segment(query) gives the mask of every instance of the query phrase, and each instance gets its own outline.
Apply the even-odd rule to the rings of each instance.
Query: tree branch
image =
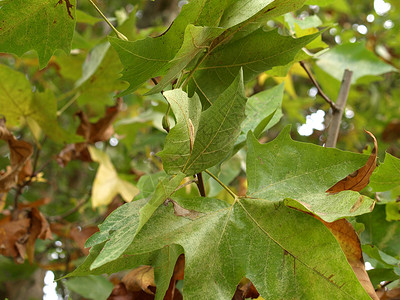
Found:
[[[307,67],[304,62],[305,61],[300,61],[300,64],[306,72],[310,79],[313,83],[316,88],[317,88],[318,92],[323,99],[330,105],[333,111],[335,111],[338,109],[334,102],[322,91],[322,90],[320,86],[311,72]]]
[[[206,197],[206,194],[202,174],[201,172],[196,174],[197,180],[197,182],[196,182],[199,192],[202,197]]]
[[[346,103],[350,88],[352,76],[353,72],[347,69],[346,69],[344,73],[338,97],[336,103],[337,110],[333,110],[332,115],[332,119],[328,130],[328,134],[326,143],[326,147],[336,147],[337,140],[339,132],[341,120]]]

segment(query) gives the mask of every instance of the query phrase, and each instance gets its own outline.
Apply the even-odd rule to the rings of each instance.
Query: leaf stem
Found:
[[[216,176],[206,169],[205,172],[209,175],[223,187],[234,199],[237,199],[238,197],[232,190],[219,180]]]
[[[206,197],[206,194],[202,174],[201,172],[196,174],[197,181],[196,183],[198,187],[199,192],[202,197]]]
[[[111,28],[116,34],[118,38],[125,41],[129,41],[128,38],[116,29],[102,12],[94,2],[93,0],[89,0],[89,1],[92,5],[98,12],[105,21]]]
[[[316,88],[317,88],[318,92],[321,96],[331,107],[333,111],[339,110],[338,109],[338,107],[333,102],[322,90],[320,86],[311,72],[307,67],[304,62],[305,61],[300,61],[299,63],[306,72],[308,76]]]
[[[79,92],[77,92],[62,108],[58,111],[57,112],[57,117],[58,117],[77,100],[81,93]]]

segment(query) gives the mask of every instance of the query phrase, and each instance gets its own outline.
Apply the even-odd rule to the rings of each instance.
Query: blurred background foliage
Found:
[[[266,29],[278,28],[280,34],[298,37],[323,30],[322,38],[312,42],[315,56],[305,63],[330,99],[336,100],[343,70],[350,67],[354,75],[337,145],[339,149],[357,152],[370,151],[371,140],[363,131],[368,129],[377,137],[379,161],[383,161],[386,152],[400,158],[400,77],[397,71],[400,66],[400,0],[383,0],[348,2],[327,0],[323,1],[309,0],[301,10],[269,21],[264,25]],[[120,196],[114,197],[111,203],[93,208],[94,199],[90,199],[98,163],[73,160],[62,169],[55,159],[64,144],[51,137],[34,122],[6,120],[16,136],[35,145],[34,159],[39,179],[29,185],[11,190],[1,203],[0,219],[10,213],[15,198],[24,203],[34,203],[39,199],[49,199],[40,204],[40,210],[51,223],[54,240],[36,240],[35,263],[16,264],[9,258],[0,256],[0,298],[25,299],[27,291],[32,298],[41,298],[41,293],[45,293],[44,299],[71,298],[102,299],[113,287],[104,283],[104,276],[89,277],[83,284],[76,279],[54,283],[52,279],[66,274],[82,262],[87,251],[83,247],[84,242],[111,211],[124,203]],[[81,109],[93,124],[103,117],[107,108],[115,104],[114,96],[128,85],[119,78],[123,67],[116,53],[107,41],[106,36],[113,34],[88,1],[78,1],[77,22],[71,54],[57,51],[46,68],[39,70],[37,56],[32,51],[19,58],[13,55],[0,53],[0,63],[24,74],[35,94],[50,91],[57,100],[58,123],[67,131],[73,134],[80,123],[75,113]],[[156,153],[162,149],[166,134],[160,122],[168,106],[161,95],[142,96],[154,85],[149,82],[133,93],[123,97],[121,112],[114,123],[114,132],[108,140],[94,143],[95,147],[106,152],[121,179],[142,187],[151,186],[154,179],[162,173],[162,164]],[[330,125],[330,107],[322,98],[302,67],[297,62],[288,70],[270,70],[246,85],[248,95],[269,89],[284,81],[285,89],[282,104],[283,116],[279,122],[265,133],[261,140],[265,142],[273,139],[285,125],[292,124],[292,137],[296,140],[323,145],[326,138],[325,128]],[[400,236],[399,189],[375,194],[368,186],[363,192],[379,201],[373,213],[350,220],[361,235],[365,257],[373,285],[383,293],[399,288]],[[158,35],[165,31],[187,1],[170,0],[138,1],[118,0],[111,1],[97,0],[97,5],[130,41]],[[241,194],[246,188],[244,166],[245,150],[240,152],[216,170],[223,181]],[[8,146],[0,141],[0,170],[9,164]],[[209,195],[226,196],[217,185],[206,177],[206,187]],[[105,288],[99,293],[92,293],[100,285]],[[197,190],[189,190],[185,193],[197,194]]]

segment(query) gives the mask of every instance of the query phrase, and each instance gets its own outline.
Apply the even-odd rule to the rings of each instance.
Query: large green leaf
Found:
[[[4,65],[0,65],[0,113],[5,116],[8,125],[14,126],[20,124],[21,120],[25,121],[32,128],[37,123],[45,133],[56,142],[72,142],[80,140],[76,135],[67,132],[58,125],[57,116],[57,102],[52,92],[47,90],[41,93],[33,93],[29,82],[24,74],[14,70]]]
[[[379,166],[374,172],[371,176],[369,186],[376,192],[381,192],[390,190],[400,186],[400,159],[397,158],[386,152],[384,163]]]
[[[232,206],[216,199],[198,197],[189,199],[173,199],[185,209],[200,212],[197,218],[193,219],[176,216],[172,206],[161,206],[123,254],[114,264],[122,264],[127,257],[134,261],[136,255],[157,250],[170,245],[182,245],[185,255],[185,278],[183,292],[184,299],[199,299],[199,295],[205,299],[231,299],[240,280],[245,276],[251,280],[264,299],[311,299],[318,295],[318,299],[370,299],[360,284],[347,261],[336,240],[323,224],[311,216],[288,208],[281,202],[260,201],[255,199],[237,199]],[[131,226],[137,222],[137,210],[131,208],[135,203],[125,204],[124,210],[117,210],[109,218],[123,222],[128,222]],[[119,229],[114,222],[114,229]],[[129,210],[130,218],[126,217]]]
[[[73,291],[83,296],[88,299],[99,300],[106,300],[111,293],[113,289],[113,284],[108,280],[102,276],[95,276],[88,276],[81,278],[72,278],[66,281],[65,285],[67,286],[69,290]]]
[[[246,104],[246,118],[243,122],[241,128],[241,134],[238,139],[236,143],[240,143],[246,141],[247,134],[250,130],[255,131],[259,134],[275,125],[279,121],[282,116],[281,105],[283,96],[284,88],[284,82],[282,84],[267,90],[261,92],[254,95],[249,98]],[[273,114],[272,118],[269,116]]]
[[[135,201],[132,206],[123,206],[117,209],[119,212],[112,215],[99,227],[101,231],[93,235],[87,240],[86,245],[88,247],[107,241],[102,251],[93,263],[91,268],[97,268],[108,262],[115,260],[129,245],[158,207],[169,197],[174,193],[176,188],[178,187],[185,175],[181,173],[171,178],[169,177],[161,180],[151,198],[147,203],[143,200]],[[130,221],[135,215],[136,217],[134,223]]]
[[[174,111],[178,116],[177,118],[178,126],[176,130],[171,130],[171,138],[167,138],[165,149],[158,154],[162,158],[165,169],[167,173],[174,174],[181,171],[189,176],[202,171],[209,167],[213,166],[222,161],[232,149],[240,131],[241,122],[245,119],[245,107],[247,99],[244,94],[243,77],[241,70],[239,74],[229,87],[220,95],[213,105],[201,114],[199,122],[198,117],[200,106],[200,102],[196,95],[190,100],[183,91],[172,92],[173,96],[177,93],[187,100],[180,100],[182,107],[177,104],[173,106]],[[169,99],[171,106],[174,101]],[[188,108],[193,105],[192,111]]]
[[[378,75],[396,70],[395,68],[379,59],[373,52],[367,50],[364,43],[348,43],[346,44],[338,45],[319,57],[317,61],[317,65],[326,72],[341,82],[345,68],[353,71],[352,83],[356,83],[359,78],[369,75]]]
[[[130,87],[122,94],[127,94],[136,89],[148,79],[161,75],[164,71],[169,61],[173,59],[183,43],[185,29],[188,24],[192,24],[198,26],[207,26],[211,27],[218,26],[219,21],[226,1],[212,0],[195,0],[183,6],[179,15],[166,33],[158,37],[154,38],[149,37],[142,40],[131,42],[123,41],[116,38],[109,38],[110,42],[117,52],[124,66],[123,79],[130,83]]]
[[[76,0],[62,0],[58,1],[44,0],[33,0],[29,1],[19,0],[12,1],[6,1],[4,4],[0,3],[0,18],[1,22],[0,35],[0,52],[7,52],[16,54],[20,56],[26,52],[33,49],[38,53],[40,69],[45,67],[56,49],[61,49],[68,53],[70,52],[72,39],[75,25],[75,12]]]
[[[331,222],[339,218],[371,212],[373,200],[354,191],[346,191],[332,195],[325,192],[329,188],[342,179],[364,165],[369,156],[339,150],[331,148],[326,148],[311,144],[293,141],[290,137],[290,126],[287,126],[275,140],[266,144],[260,144],[255,138],[253,134],[249,134],[248,139],[247,171],[248,181],[248,197],[267,199],[271,201],[280,201],[287,198],[287,205],[298,207],[292,199],[301,204],[306,210],[314,213],[326,221]]]
[[[190,93],[195,92],[207,100],[211,104],[233,80],[240,68],[243,68],[244,76],[244,83],[250,80],[260,73],[276,66],[282,66],[291,62],[302,48],[319,35],[319,33],[296,39],[286,36],[282,36],[275,30],[266,32],[261,28],[238,40],[216,48],[212,51],[208,52],[207,56],[197,68],[190,84]]]

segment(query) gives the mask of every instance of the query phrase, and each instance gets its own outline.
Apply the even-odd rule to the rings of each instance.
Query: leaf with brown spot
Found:
[[[21,140],[17,140],[13,134],[5,127],[5,120],[0,118],[0,138],[8,143],[9,151],[10,149],[10,165],[6,167],[6,171],[2,170],[0,172],[0,193],[6,193],[12,188],[16,186],[20,172],[28,161],[33,152],[33,146],[27,142]]]
[[[122,108],[122,98],[118,98],[115,106],[109,107],[106,110],[104,117],[100,118],[96,123],[90,123],[90,122],[86,114],[82,111],[76,113],[80,120],[80,124],[77,129],[76,133],[84,138],[85,142],[66,145],[58,155],[57,157],[57,161],[60,166],[64,167],[68,164],[70,160],[77,159],[84,161],[92,161],[88,149],[88,145],[96,143],[96,142],[108,140],[114,132],[112,124],[115,120]]]
[[[340,245],[345,255],[355,274],[360,282],[371,298],[376,300],[379,299],[375,292],[374,288],[372,284],[366,271],[364,261],[362,255],[361,244],[359,239],[352,225],[345,219],[341,219],[331,223],[326,222],[316,216],[313,216],[320,220],[331,232],[333,234]]]
[[[364,166],[346,177],[337,183],[325,192],[332,193],[336,193],[347,190],[357,191],[361,191],[363,189],[368,185],[370,177],[372,173],[376,167],[377,157],[377,140],[371,132],[365,130],[365,132],[373,138],[374,142],[374,147],[368,160]]]
[[[142,290],[149,294],[154,295],[155,288],[156,286],[154,280],[154,270],[152,266],[148,266],[144,265],[134,269],[127,274],[123,277],[122,281],[125,285],[128,291],[136,292]]]

